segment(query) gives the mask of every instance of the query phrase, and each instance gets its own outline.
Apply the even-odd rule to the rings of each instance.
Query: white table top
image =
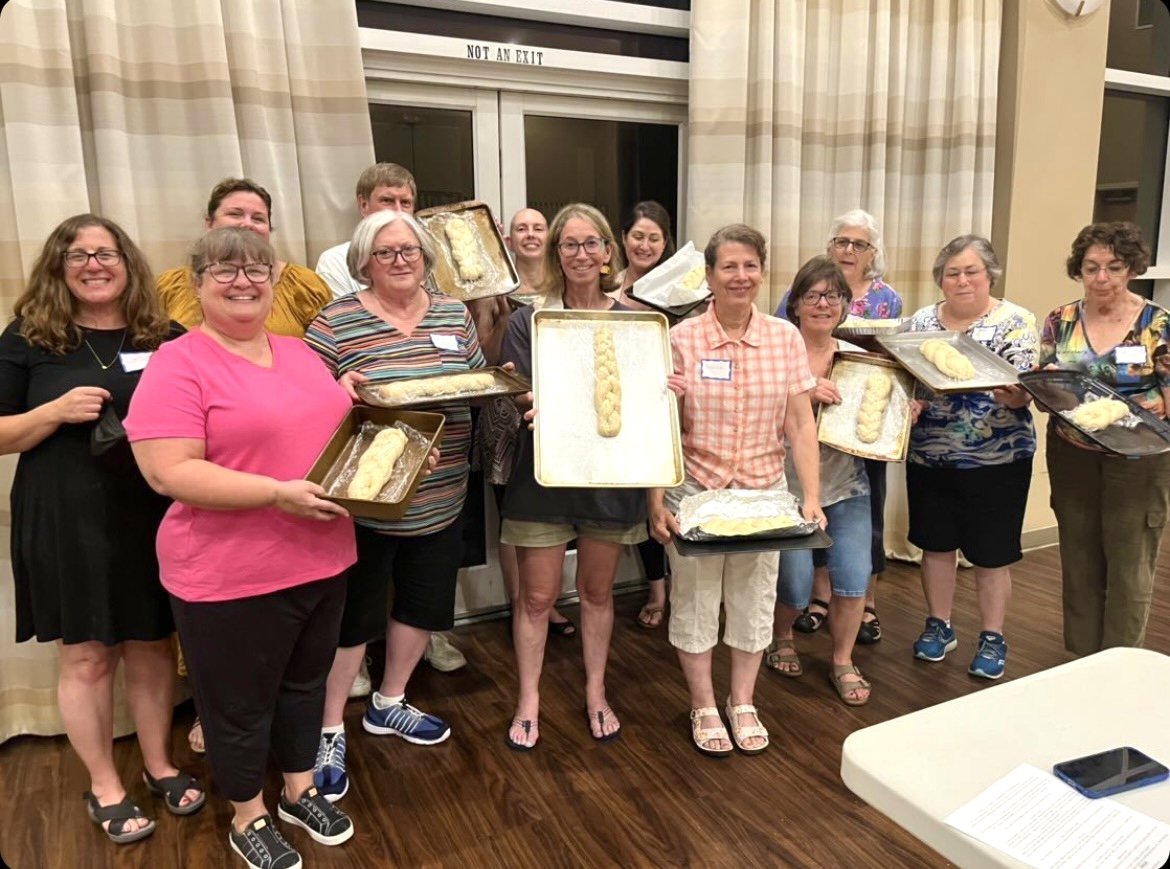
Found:
[[[1170,766],[1170,656],[1142,649],[1115,648],[857,731],[844,742],[841,775],[848,789],[960,867],[1024,867],[1020,862],[947,826],[943,819],[1023,762],[1050,771],[1056,763],[1127,744]],[[1170,824],[1170,781],[1110,797],[1140,812]]]

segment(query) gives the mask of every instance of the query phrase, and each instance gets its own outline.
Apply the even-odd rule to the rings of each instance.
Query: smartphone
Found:
[[[1126,746],[1060,763],[1054,766],[1055,775],[1087,797],[1094,799],[1103,797],[1166,780],[1170,774],[1170,770],[1137,749]]]

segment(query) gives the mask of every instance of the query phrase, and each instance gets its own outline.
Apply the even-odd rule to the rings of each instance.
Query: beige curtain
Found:
[[[1001,0],[693,0],[688,145],[688,228],[699,245],[720,225],[742,220],[762,230],[771,243],[770,304],[773,310],[801,262],[824,250],[831,218],[859,206],[876,215],[885,236],[889,282],[900,291],[910,311],[937,298],[929,273],[935,254],[947,240],[965,231],[990,234]]]
[[[7,314],[47,233],[67,215],[93,210],[118,221],[143,248],[157,273],[180,263],[192,240],[202,231],[200,217],[210,188],[224,176],[248,175],[269,189],[274,198],[274,244],[283,260],[314,264],[320,251],[350,234],[354,219],[353,186],[359,172],[374,160],[355,3],[345,0],[11,0],[0,15],[0,305]],[[14,648],[10,591],[0,594],[0,740],[19,732],[60,732],[55,709],[55,649],[31,644]]]

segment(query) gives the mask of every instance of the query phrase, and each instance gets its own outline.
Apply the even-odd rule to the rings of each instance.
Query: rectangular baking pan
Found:
[[[778,551],[790,551],[806,549],[824,549],[832,546],[832,538],[823,530],[818,528],[810,534],[794,537],[777,537],[755,536],[703,542],[692,541],[676,536],[672,539],[679,553],[685,556],[721,555]]]
[[[438,397],[421,397],[399,402],[391,403],[379,397],[377,388],[388,383],[401,383],[407,380],[422,381],[451,375],[444,374],[357,385],[355,389],[360,399],[366,404],[377,407],[398,408],[426,407],[456,401],[473,401],[503,396],[524,394],[531,390],[531,384],[524,378],[512,371],[508,371],[500,367],[472,369],[465,373],[478,373],[483,372],[492,374],[496,381],[493,387],[472,392],[454,394]]]
[[[520,278],[508,252],[498,225],[487,204],[473,200],[429,208],[417,212],[415,216],[431,234],[435,241],[438,253],[431,280],[438,291],[463,301],[492,297],[511,293],[520,286]],[[478,238],[490,267],[487,274],[473,282],[464,281],[459,275],[443,225],[453,214],[471,221],[474,236]]]
[[[818,409],[817,432],[820,443],[861,458],[889,462],[903,462],[907,457],[910,429],[910,403],[913,399],[914,381],[911,375],[890,358],[869,353],[837,352],[828,378],[836,383],[843,398],[840,405],[821,405]],[[864,391],[864,379],[875,369],[885,372],[893,378],[893,384],[878,440],[872,444],[862,443],[856,436],[856,421]]]
[[[875,336],[875,341],[918,380],[934,392],[942,394],[981,391],[1018,384],[1020,374],[1010,363],[964,333],[953,331],[919,332],[903,332],[891,335]],[[945,376],[921,354],[921,344],[932,339],[943,340],[955,347],[971,361],[975,369],[975,377],[965,380],[954,380]]]

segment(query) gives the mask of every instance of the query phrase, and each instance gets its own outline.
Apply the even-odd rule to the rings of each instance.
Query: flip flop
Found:
[[[606,705],[603,709],[599,709],[592,712],[586,710],[586,716],[592,738],[598,742],[606,742],[614,740],[620,737],[622,729],[620,723],[617,729],[608,734],[604,733],[604,729],[605,721],[607,717],[617,718],[610,707]],[[593,722],[595,717],[597,719],[599,735],[595,734],[593,730]]]
[[[637,625],[646,630],[654,630],[660,627],[664,619],[664,615],[665,607],[646,604],[641,609],[636,618]]]
[[[514,751],[524,753],[532,751],[539,742],[539,733],[537,736],[537,740],[530,745],[516,741],[511,738],[510,732],[512,726],[519,725],[524,731],[525,738],[530,737],[532,728],[538,723],[534,720],[522,719],[515,718],[512,722],[506,735],[505,740],[507,747]]]

